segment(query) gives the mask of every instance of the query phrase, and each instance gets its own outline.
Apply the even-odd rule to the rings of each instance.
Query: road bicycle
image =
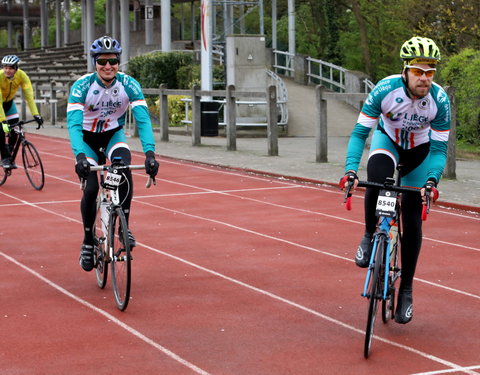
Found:
[[[24,125],[37,120],[33,119],[26,121],[20,121],[15,124],[9,125],[10,129],[17,134],[17,139],[13,148],[10,160],[11,162],[9,167],[0,167],[0,186],[4,184],[9,176],[12,174],[12,170],[17,168],[15,164],[15,160],[21,146],[24,171],[27,177],[34,189],[40,190],[44,187],[45,179],[43,165],[39,154],[34,145],[29,141],[25,137]],[[9,147],[7,142],[6,147]]]
[[[102,289],[106,287],[109,264],[111,272],[112,284],[116,305],[119,310],[124,311],[127,307],[130,299],[132,250],[129,241],[128,234],[129,230],[124,212],[121,206],[121,199],[118,188],[122,184],[129,184],[128,180],[124,176],[124,171],[129,170],[144,169],[144,165],[124,165],[120,158],[114,158],[111,165],[91,166],[90,171],[100,171],[100,187],[97,198],[96,205],[97,209],[95,223],[93,228],[94,242],[94,263],[97,285]],[[146,185],[147,189],[155,182],[154,178],[149,177]],[[85,180],[82,180],[82,189],[85,189]]]
[[[364,357],[369,358],[378,304],[381,301],[382,322],[386,324],[389,320],[394,318],[395,300],[397,288],[396,284],[401,275],[401,269],[399,265],[399,256],[401,249],[402,238],[400,197],[402,193],[409,192],[420,194],[420,189],[400,186],[400,167],[399,165],[396,179],[388,177],[383,184],[366,181],[359,181],[358,187],[374,188],[379,190],[376,208],[376,215],[378,219],[377,226],[373,239],[373,246],[362,295],[368,299],[368,311],[364,347]],[[351,191],[354,181],[353,177],[348,180],[349,184],[345,191],[345,197],[344,201],[347,209],[351,209]],[[430,207],[430,187],[427,187],[425,194],[426,203],[422,210],[422,220],[426,220]]]

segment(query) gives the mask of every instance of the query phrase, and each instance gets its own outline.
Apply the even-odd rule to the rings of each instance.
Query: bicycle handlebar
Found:
[[[115,169],[127,169],[134,170],[145,169],[145,165],[116,165],[118,166],[114,166]],[[99,166],[90,166],[90,171],[107,171],[113,168],[114,167],[111,165],[101,165]],[[146,184],[146,188],[150,188],[152,184],[156,186],[156,182],[155,177],[149,176],[149,177]],[[86,183],[86,179],[82,179],[81,184],[81,189],[84,190]]]
[[[20,126],[20,127],[26,124],[36,121],[35,119],[33,119],[25,121],[21,120],[14,124],[8,124],[9,128],[12,129],[15,127]]]
[[[420,188],[415,188],[399,186],[394,185],[387,181],[384,183],[379,183],[359,180],[358,187],[363,187],[370,188],[381,189],[398,192],[414,192],[420,194]],[[351,199],[352,195],[351,190],[354,184],[355,178],[351,175],[347,181],[348,185],[345,189],[345,196],[344,200],[345,206],[348,211],[352,209]],[[425,221],[429,212],[430,208],[430,202],[431,200],[430,193],[432,190],[432,186],[426,186],[425,189],[425,199],[426,201],[422,208],[422,220]]]

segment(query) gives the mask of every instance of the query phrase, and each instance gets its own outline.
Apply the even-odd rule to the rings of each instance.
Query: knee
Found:
[[[375,154],[369,157],[367,165],[367,170],[368,180],[374,182],[383,183],[387,177],[392,177],[394,173],[395,169],[395,163],[390,156],[384,154],[378,153],[380,154]]]

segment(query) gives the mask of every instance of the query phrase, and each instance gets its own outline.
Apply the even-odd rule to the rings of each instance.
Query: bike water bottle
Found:
[[[100,205],[101,221],[102,230],[104,235],[106,236],[107,234],[107,226],[109,214],[108,213],[108,203],[106,199],[105,198],[101,201]]]

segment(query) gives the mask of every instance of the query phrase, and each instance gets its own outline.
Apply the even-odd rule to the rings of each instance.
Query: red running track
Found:
[[[29,135],[43,157],[47,176],[45,190],[38,192],[32,189],[20,168],[0,188],[0,253],[1,321],[0,374],[261,374],[480,374],[480,326],[477,322],[480,309],[479,245],[477,239],[480,218],[478,214],[435,207],[425,225],[423,247],[414,286],[415,316],[410,324],[383,323],[378,319],[370,359],[363,359],[363,344],[368,301],[360,296],[366,271],[355,267],[352,259],[362,232],[362,196],[355,195],[353,212],[342,208],[342,193],[334,188],[249,174],[163,158],[156,187],[144,189],[145,175],[135,171],[135,198],[132,208],[131,227],[139,243],[134,252],[132,296],[128,309],[122,313],[116,309],[110,282],[104,291],[96,286],[94,273],[83,272],[77,262],[82,234],[79,209],[80,192],[68,140]],[[143,156],[135,152],[133,163],[143,163]]]

